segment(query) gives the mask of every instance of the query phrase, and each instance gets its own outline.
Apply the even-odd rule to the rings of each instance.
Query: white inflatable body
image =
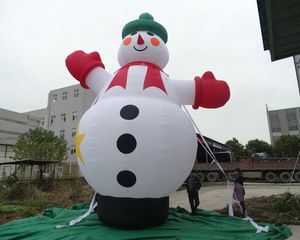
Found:
[[[192,169],[196,157],[197,145],[195,131],[187,116],[182,110],[180,105],[181,101],[167,75],[161,72],[162,79],[167,93],[156,87],[143,88],[147,66],[129,66],[126,89],[118,86],[108,89],[111,80],[104,85],[95,102],[82,118],[79,125],[79,134],[84,133],[85,135],[80,148],[83,161],[79,161],[80,170],[92,187],[99,193],[106,196],[140,198],[154,198],[167,196],[178,189]],[[93,74],[96,79],[98,74]],[[128,150],[124,150],[127,146]]]

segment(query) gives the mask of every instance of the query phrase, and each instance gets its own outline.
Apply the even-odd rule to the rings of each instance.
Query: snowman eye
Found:
[[[136,34],[138,32],[134,32],[130,34],[132,36]]]
[[[155,35],[151,32],[147,32],[148,35],[153,36]]]

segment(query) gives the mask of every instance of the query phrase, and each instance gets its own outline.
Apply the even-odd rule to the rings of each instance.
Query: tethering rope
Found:
[[[290,182],[291,184],[295,171],[295,170],[297,166],[300,156],[300,152],[299,150],[298,154],[294,167],[290,178]],[[289,193],[290,187],[289,185],[288,191]]]
[[[82,215],[70,221],[68,225],[56,225],[57,230],[58,229],[63,228],[68,226],[72,226],[80,222],[91,214],[97,206],[98,202],[96,200],[96,194],[98,193],[95,193],[92,199],[88,210]]]
[[[228,210],[228,215],[233,216],[234,216],[232,200],[232,195],[230,189],[230,182],[228,177],[226,173],[220,164],[209,146],[206,141],[192,117],[187,109],[183,104],[182,106],[188,116],[192,122],[196,130],[200,136],[201,140],[197,137],[198,141],[208,154],[213,160],[211,164],[215,163],[220,170],[226,178],[227,188]],[[262,227],[255,223],[255,221],[250,217],[248,216],[244,218],[244,220],[248,220],[252,225],[252,226],[256,228],[256,233],[264,232],[268,232],[269,230],[269,226]],[[242,206],[238,203],[239,206],[242,212]]]

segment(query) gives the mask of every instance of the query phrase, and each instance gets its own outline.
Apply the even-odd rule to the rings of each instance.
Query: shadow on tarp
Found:
[[[247,221],[235,217],[231,217],[214,211],[198,210],[196,215],[192,215],[184,209],[179,207],[169,209],[169,214],[168,221],[162,225],[150,228],[138,230],[133,230],[123,229],[106,226],[100,221],[95,213],[92,214],[76,225],[63,228],[57,230],[56,225],[69,223],[69,221],[85,213],[88,208],[88,204],[75,205],[70,208],[52,208],[48,209],[41,215],[13,221],[0,226],[0,240],[16,239],[39,240],[41,239],[54,240],[62,239],[67,240],[91,240],[95,239],[116,240],[158,239],[164,239],[191,240],[195,239],[208,240],[224,240],[228,239],[243,240],[261,240],[274,239],[278,240],[285,239],[292,235],[290,230],[287,225],[268,224],[270,227],[270,232],[256,233],[256,229]],[[267,225],[260,223],[261,227]]]

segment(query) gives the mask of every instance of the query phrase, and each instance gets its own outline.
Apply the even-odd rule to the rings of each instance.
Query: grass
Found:
[[[19,205],[15,205],[11,204],[13,205],[1,205],[0,208],[0,214],[9,214],[14,213],[19,214],[25,210],[26,208],[26,207]]]
[[[248,215],[256,221],[263,222],[273,223],[278,224],[289,224],[300,225],[300,196],[294,195],[287,192],[283,194],[274,195],[267,197],[261,197],[249,199],[246,200],[246,208]],[[240,215],[238,206],[234,206],[235,217]],[[223,213],[227,213],[227,207],[218,211]]]
[[[47,190],[35,182],[22,181],[22,182],[9,183],[9,187],[5,182],[0,182],[0,224],[2,224],[12,220],[36,215],[41,213],[46,209],[52,207],[69,207],[76,203],[85,203],[90,201],[94,193],[93,189],[86,183],[84,179],[73,179],[69,180],[57,180],[52,183],[50,189],[47,182]]]
[[[19,182],[18,181],[12,182],[0,182],[0,224],[8,222],[12,220],[37,215],[43,212],[45,209],[53,207],[69,207],[74,204],[90,202],[93,195],[94,191],[86,182],[83,178],[82,179],[56,180],[53,182],[47,182],[43,185],[32,182],[25,181]],[[295,224],[300,225],[300,197],[286,192],[285,194],[275,195],[268,197],[263,197],[248,199],[246,201],[246,207],[248,215],[256,221],[261,222],[285,224]],[[239,209],[236,205],[235,210],[235,216],[239,216]],[[225,208],[217,211],[227,214],[227,209]]]

